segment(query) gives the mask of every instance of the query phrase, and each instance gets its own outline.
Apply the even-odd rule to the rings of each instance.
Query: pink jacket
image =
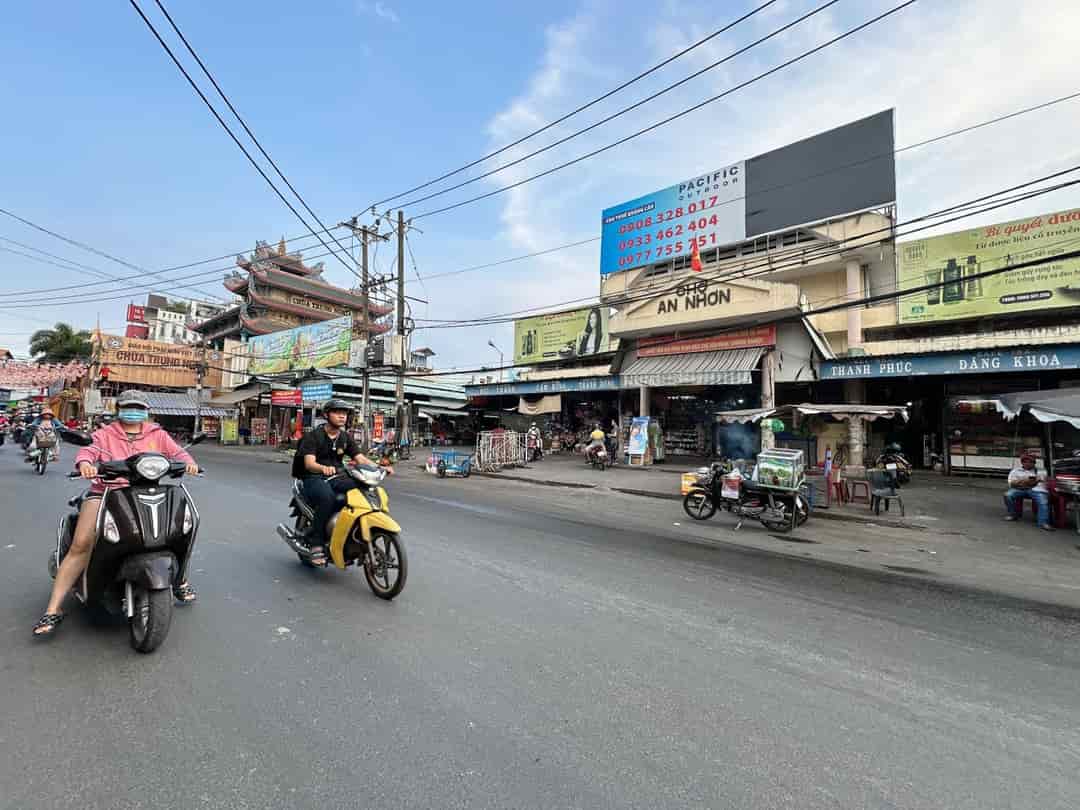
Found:
[[[150,422],[144,423],[142,433],[130,438],[118,421],[94,432],[92,445],[80,449],[75,459],[76,470],[83,461],[95,465],[105,461],[123,460],[142,452],[159,452],[171,460],[194,463],[193,457],[179,446],[175,441],[160,425]],[[99,480],[92,485],[91,491],[100,495],[107,487]],[[122,480],[108,483],[110,487],[125,486],[127,482]]]

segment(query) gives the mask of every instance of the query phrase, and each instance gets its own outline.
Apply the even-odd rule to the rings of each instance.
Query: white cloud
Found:
[[[678,121],[589,160],[496,197],[495,238],[474,246],[489,258],[529,252],[598,235],[601,209],[734,160],[751,156],[893,106],[898,147],[1075,91],[1072,64],[1080,7],[1074,0],[1051,0],[1030,8],[1005,0],[955,0],[949,3],[918,3],[856,35]],[[522,92],[509,100],[488,124],[489,147],[499,147],[550,121],[719,27],[715,12],[700,5],[669,0],[644,18],[620,8],[592,5],[547,30],[546,50]],[[901,220],[1021,182],[1080,161],[1080,147],[1066,134],[1080,130],[1080,100],[905,153],[898,158],[898,207]],[[512,183],[608,143],[748,79],[897,4],[895,0],[868,0],[857,4],[839,4],[764,45],[605,126],[469,188],[473,194]],[[469,275],[454,278],[438,308],[440,317],[469,317],[554,303],[599,293],[597,243],[496,270],[487,280]],[[816,7],[820,0],[786,0],[587,112],[496,158],[485,170],[546,144],[653,92]],[[435,333],[443,355],[464,363],[484,357],[470,329]],[[983,216],[985,222],[1077,204],[1080,195],[1066,191]],[[486,217],[483,203],[470,214],[473,223]]]

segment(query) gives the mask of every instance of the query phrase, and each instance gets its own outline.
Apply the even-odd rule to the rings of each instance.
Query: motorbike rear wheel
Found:
[[[716,505],[709,494],[701,490],[693,490],[686,495],[683,500],[683,508],[687,515],[693,519],[701,521],[711,518],[716,513]]]
[[[395,598],[404,588],[408,570],[406,554],[398,536],[384,532],[376,532],[372,536],[368,551],[363,560],[364,573],[370,588],[377,597],[387,600]]]
[[[131,647],[141,653],[150,653],[156,650],[167,636],[171,623],[174,601],[174,597],[171,589],[151,590],[141,587],[133,587],[134,615],[129,621],[130,639]]]

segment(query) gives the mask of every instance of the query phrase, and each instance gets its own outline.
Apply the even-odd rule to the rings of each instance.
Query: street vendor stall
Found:
[[[809,464],[824,465],[828,451],[832,450],[840,467],[845,461],[843,457],[848,438],[847,421],[855,418],[872,423],[882,419],[908,421],[907,407],[857,404],[805,404],[717,412],[715,444],[718,456],[733,458],[747,458],[755,456],[760,445],[760,430],[762,426],[773,431],[777,447],[803,450]],[[867,448],[871,449],[877,442],[867,435]]]

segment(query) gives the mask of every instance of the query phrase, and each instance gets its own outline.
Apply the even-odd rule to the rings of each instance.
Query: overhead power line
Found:
[[[348,251],[312,209],[270,156],[234,106],[166,9],[161,0],[155,0],[156,4],[195,61],[256,147],[304,208],[342,251],[349,255]],[[355,273],[351,263],[346,266]],[[324,243],[324,247],[330,248]],[[316,235],[313,230],[312,235]]]
[[[510,161],[469,179],[448,187],[408,201],[401,205],[407,209],[489,177],[520,164],[606,124],[649,103],[675,89],[745,53],[777,36],[834,5],[841,0],[829,0],[823,4],[720,59],[632,104],[617,111],[588,126],[571,133],[551,143],[514,160]]]
[[[550,175],[603,153],[666,125],[791,66],[849,37],[914,4],[918,0],[907,0],[899,5],[812,48],[720,93],[618,140],[573,159],[521,180],[480,195],[439,208],[423,212],[413,216],[414,220],[447,212],[497,195]]]
[[[778,0],[769,0],[669,57],[597,97],[552,121],[501,147],[467,164],[417,186],[372,203],[368,208],[374,208],[428,187],[456,175],[509,150],[552,128],[578,114],[609,98],[738,25],[774,4]]]
[[[876,243],[866,239],[877,233],[887,234],[880,242],[891,242],[898,236],[905,236],[1032,198],[1080,184],[1080,180],[1067,181],[1054,186],[1030,191],[1018,198],[1014,197],[1003,201],[994,199],[1040,183],[1080,171],[1078,165],[927,214],[854,237],[829,243],[813,248],[795,248],[769,256],[757,263],[734,269],[719,276],[700,278],[707,286],[725,283],[754,275],[765,275],[782,270],[805,265],[809,261],[817,261],[849,251],[851,243],[857,242],[862,248]],[[555,311],[563,307],[597,300],[596,295],[495,315],[457,321],[444,321],[416,328],[425,329],[462,328],[512,322],[516,316],[542,311]],[[619,305],[648,300],[659,295],[656,287],[645,291],[611,300]],[[901,234],[895,233],[895,229],[919,223],[929,223]],[[942,221],[931,221],[964,210],[968,212]],[[784,264],[783,253],[793,255],[791,262]],[[751,274],[754,269],[761,269],[759,273]],[[978,206],[984,206],[976,210],[969,210]]]
[[[146,269],[87,244],[56,232],[22,217],[6,209],[0,208],[0,213],[18,221],[27,226],[52,237],[136,271],[141,275],[150,275],[162,279],[160,274]],[[116,280],[118,277],[110,273],[104,273]],[[223,300],[220,296],[214,296],[210,296]]]
[[[181,73],[218,122],[247,159],[286,206],[308,230],[312,235],[316,236],[325,248],[352,273],[356,273],[353,263],[344,259],[333,250],[320,235],[295,208],[258,163],[224,120],[180,61],[135,0],[128,1],[138,14]],[[329,230],[316,218],[324,232]],[[297,197],[306,208],[306,204],[297,193]],[[226,98],[226,102],[232,110],[233,108]],[[251,134],[244,124],[245,131]],[[239,121],[239,115],[233,110]],[[254,136],[250,136],[254,142]],[[294,188],[292,193],[296,193]],[[202,65],[201,60],[198,61]]]

